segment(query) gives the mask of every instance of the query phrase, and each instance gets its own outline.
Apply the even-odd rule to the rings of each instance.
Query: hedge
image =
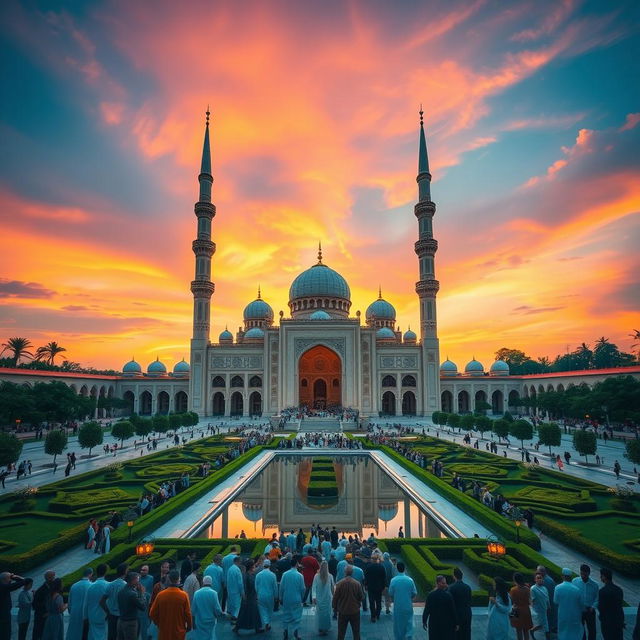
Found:
[[[274,438],[273,442],[268,445],[259,445],[250,450],[177,495],[155,509],[136,520],[131,532],[132,536],[137,539],[154,530],[172,518],[194,500],[202,496],[263,450],[277,447],[278,438]],[[80,544],[85,540],[87,524],[82,523],[64,531],[57,537],[20,554],[3,554],[0,561],[13,572],[21,574],[42,563],[52,556],[60,553]],[[122,526],[111,533],[111,540],[114,547],[128,538],[129,532],[127,526]],[[104,468],[83,474],[84,478],[93,477],[105,472]],[[54,486],[69,484],[69,479],[47,486],[47,490]],[[51,515],[46,513],[30,512],[29,517],[40,515],[45,516]],[[165,452],[159,452],[153,456],[158,456]],[[133,501],[129,499],[129,504]]]
[[[429,486],[433,488],[455,505],[459,507],[483,524],[505,539],[515,541],[517,536],[515,524],[504,517],[499,515],[475,499],[456,489],[443,480],[426,471],[414,463],[408,460],[389,447],[384,445],[377,447]],[[520,535],[520,540],[538,551],[541,547],[539,538],[529,529],[521,528]]]

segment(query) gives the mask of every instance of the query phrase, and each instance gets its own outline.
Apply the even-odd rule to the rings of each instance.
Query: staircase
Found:
[[[300,427],[299,431],[302,433],[307,432],[341,432],[340,420],[337,417],[329,416],[327,417],[306,417],[305,419],[300,421]]]

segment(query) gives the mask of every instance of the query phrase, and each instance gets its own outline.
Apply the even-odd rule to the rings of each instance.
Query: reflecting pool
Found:
[[[243,530],[247,537],[270,537],[273,532],[302,528],[307,532],[313,523],[330,528],[334,526],[341,532],[367,537],[372,530],[379,539],[397,537],[401,526],[406,536],[446,537],[434,519],[422,510],[395,482],[386,472],[367,456],[338,456],[320,455],[279,455],[264,468],[255,478],[202,533],[201,538],[237,537]]]

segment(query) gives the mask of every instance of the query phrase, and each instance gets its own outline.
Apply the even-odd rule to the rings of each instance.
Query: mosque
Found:
[[[411,330],[399,332],[395,308],[379,292],[362,317],[359,311],[352,315],[350,289],[347,280],[327,264],[319,246],[317,261],[294,279],[289,290],[289,317],[281,311],[276,325],[273,309],[258,291],[257,297],[244,308],[242,325],[234,336],[227,328],[212,342],[210,334],[211,302],[215,289],[210,265],[217,245],[212,241],[212,223],[217,211],[212,199],[213,176],[211,166],[209,115],[207,111],[202,158],[199,176],[199,198],[195,205],[197,233],[192,245],[195,258],[195,274],[190,286],[193,297],[193,326],[189,360],[176,363],[171,374],[158,358],[149,364],[146,373],[135,359],[124,365],[121,377],[18,369],[0,371],[0,379],[26,384],[45,379],[63,380],[81,394],[99,397],[122,397],[134,412],[144,415],[192,410],[202,416],[275,416],[288,409],[303,406],[318,410],[344,407],[357,411],[361,417],[402,415],[429,416],[435,411],[466,412],[482,407],[497,414],[514,407],[517,398],[583,383],[592,385],[610,375],[620,375],[620,370],[595,370],[510,377],[508,363],[493,361],[488,372],[474,357],[460,373],[455,363],[447,359],[440,364],[436,298],[440,284],[435,278],[435,255],[439,246],[432,230],[436,206],[431,197],[431,182],[422,110],[420,114],[417,185],[419,194],[414,209],[417,227],[415,246],[418,279],[414,287],[419,300],[420,335]],[[640,377],[640,367],[627,367],[624,372]],[[98,408],[98,418],[107,412]]]

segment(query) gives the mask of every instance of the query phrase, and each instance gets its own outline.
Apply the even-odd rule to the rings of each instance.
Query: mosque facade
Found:
[[[431,180],[422,115],[420,111],[417,184],[418,195],[414,210],[417,225],[415,247],[418,278],[414,288],[419,301],[420,326],[417,333],[410,329],[401,334],[393,305],[384,299],[380,290],[362,318],[359,311],[352,315],[350,289],[346,279],[327,264],[319,246],[317,261],[294,279],[289,289],[288,316],[280,312],[277,324],[271,307],[258,290],[257,297],[244,308],[242,325],[234,335],[227,329],[211,340],[211,308],[215,287],[212,277],[212,260],[216,248],[212,234],[216,208],[212,200],[213,177],[211,167],[209,117],[207,113],[199,181],[199,200],[195,203],[196,237],[192,243],[196,269],[190,287],[193,297],[193,323],[189,363],[183,359],[169,372],[159,358],[149,364],[145,374],[135,358],[125,364],[120,377],[13,369],[0,369],[0,379],[26,384],[54,379],[62,380],[83,395],[124,398],[131,410],[143,415],[191,410],[202,416],[274,416],[294,407],[322,410],[341,407],[356,410],[362,418],[400,415],[431,416],[434,411],[465,413],[480,408],[497,414],[514,409],[517,398],[532,396],[544,390],[565,388],[574,384],[592,384],[612,375],[629,374],[640,377],[640,367],[511,377],[507,363],[495,360],[487,371],[474,357],[461,372],[448,358],[440,364],[436,298],[440,286],[435,277],[435,257],[438,245],[432,228],[437,205],[431,199]],[[98,409],[98,418],[107,413]]]

